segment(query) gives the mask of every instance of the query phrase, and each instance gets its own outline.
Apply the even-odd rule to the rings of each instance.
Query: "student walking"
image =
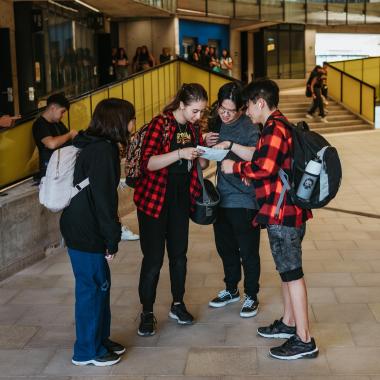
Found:
[[[198,178],[196,165],[198,160],[203,168],[207,166],[208,161],[198,158],[202,152],[197,150],[195,146],[203,144],[202,136],[196,124],[207,105],[207,93],[200,84],[184,84],[178,92],[174,100],[165,107],[162,114],[153,118],[144,137],[141,160],[142,174],[135,187],[134,200],[137,207],[140,235],[140,241],[143,257],[140,275],[139,290],[140,301],[142,305],[141,321],[138,330],[138,336],[150,336],[156,333],[156,320],[152,310],[156,297],[156,290],[165,253],[165,244],[168,254],[172,297],[173,301],[170,309],[169,316],[180,324],[192,324],[194,320],[193,316],[188,312],[184,303],[185,284],[187,267],[187,255],[190,210],[201,190]]]
[[[89,177],[89,185],[81,191],[72,199],[70,205],[63,211],[60,222],[61,231],[67,245],[75,279],[75,311],[76,339],[72,364],[79,365],[109,366],[117,363],[125,350],[123,346],[109,339],[111,322],[110,301],[111,278],[108,263],[117,254],[121,231],[121,226],[118,216],[118,196],[117,189],[120,179],[120,160],[118,143],[127,144],[129,133],[135,126],[135,111],[132,104],[124,100],[111,98],[100,102],[96,107],[88,129],[79,133],[73,141],[73,145],[81,149],[77,159],[74,174],[74,183],[79,183]]]
[[[312,217],[311,211],[294,205],[288,191],[280,209],[276,211],[283,185],[278,173],[281,168],[290,175],[292,157],[291,153],[293,145],[291,130],[282,120],[286,120],[285,116],[277,108],[279,101],[279,88],[275,82],[267,79],[255,81],[249,84],[244,91],[247,102],[247,114],[253,122],[264,124],[261,136],[251,162],[235,162],[231,160],[225,160],[222,164],[222,169],[224,173],[240,175],[245,181],[254,180],[256,195],[260,208],[253,223],[266,226],[273,258],[282,281],[282,290],[284,305],[284,314],[280,319],[268,326],[258,328],[257,332],[260,336],[268,338],[289,338],[286,342],[280,346],[271,348],[269,352],[272,357],[287,360],[303,358],[315,358],[319,353],[314,339],[310,335],[309,326],[307,293],[302,266],[302,250],[301,245],[305,232],[305,222]]]
[[[209,302],[209,306],[219,308],[240,300],[238,285],[241,279],[241,267],[243,267],[244,275],[244,287],[245,297],[240,313],[240,317],[254,317],[258,311],[258,302],[257,295],[259,291],[260,263],[259,251],[260,239],[260,227],[251,225],[258,209],[258,205],[255,198],[254,188],[252,184],[245,186],[240,179],[232,175],[221,173],[221,163],[218,163],[217,178],[217,186],[221,199],[217,222],[213,225],[217,251],[223,262],[225,289],[220,292],[216,298]],[[221,142],[214,146],[215,149],[227,149],[231,150],[225,158],[238,162],[251,160],[259,137],[259,129],[243,112],[242,87],[236,82],[232,82],[220,87],[218,94],[218,113],[222,123],[219,136]]]

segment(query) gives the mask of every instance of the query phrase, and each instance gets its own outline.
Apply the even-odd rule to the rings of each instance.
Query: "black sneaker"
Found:
[[[240,316],[244,318],[247,318],[256,316],[258,309],[259,304],[257,300],[245,294],[245,298],[240,312]]]
[[[194,317],[188,312],[184,303],[179,303],[181,304],[172,304],[169,314],[169,318],[176,319],[178,324],[189,325],[187,324],[192,324],[194,320]]]
[[[209,302],[209,306],[216,308],[218,308],[223,307],[230,303],[236,302],[240,300],[240,295],[238,290],[237,289],[235,293],[231,293],[231,292],[227,290],[223,290],[218,293],[218,296]]]
[[[79,366],[92,365],[104,367],[102,366],[110,366],[115,364],[119,362],[120,360],[120,356],[113,352],[107,352],[107,353],[99,357],[95,358],[91,360],[83,361],[77,361],[73,359],[72,358],[72,363],[75,365]]]
[[[155,334],[156,332],[156,327],[157,321],[153,313],[153,312],[144,313],[143,311],[140,316],[141,319],[137,334],[138,333],[139,336],[151,336]]]
[[[319,351],[317,346],[316,346],[314,338],[311,338],[311,341],[307,343],[303,342],[298,336],[299,335],[295,335],[290,338],[282,345],[278,347],[271,348],[269,351],[270,356],[278,359],[287,360],[292,360],[304,358],[317,358]]]
[[[113,352],[119,355],[121,355],[125,353],[126,352],[126,348],[122,345],[107,338],[102,343],[107,349],[108,351]]]
[[[275,320],[270,326],[264,327],[259,327],[257,330],[258,335],[259,335],[266,338],[273,338],[288,339],[294,335],[296,334],[296,327],[288,326],[282,322],[282,318],[279,320]]]

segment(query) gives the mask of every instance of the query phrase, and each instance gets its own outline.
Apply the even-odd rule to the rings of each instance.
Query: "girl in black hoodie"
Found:
[[[81,149],[77,159],[74,174],[74,185],[89,177],[89,185],[73,198],[70,204],[62,213],[60,224],[62,234],[66,242],[75,278],[75,291],[76,301],[75,308],[76,338],[72,363],[76,365],[86,365],[107,366],[117,363],[120,359],[119,355],[125,352],[125,347],[109,339],[111,315],[110,310],[110,272],[108,264],[115,256],[121,236],[121,226],[118,216],[118,198],[117,189],[120,179],[120,163],[118,143],[127,144],[129,133],[135,126],[135,110],[132,104],[124,100],[111,98],[101,101],[96,107],[88,129],[79,133],[73,141],[73,145]]]

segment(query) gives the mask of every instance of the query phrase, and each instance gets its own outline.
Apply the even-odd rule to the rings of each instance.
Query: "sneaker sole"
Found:
[[[115,364],[119,362],[121,359],[119,358],[117,359],[112,361],[104,362],[100,362],[95,360],[83,361],[78,361],[72,360],[72,364],[79,366],[94,365],[100,367],[110,366]]]
[[[135,238],[121,238],[122,241],[134,241],[139,240],[139,237]]]
[[[306,353],[299,354],[285,357],[286,356],[281,356],[273,354],[269,351],[269,355],[274,358],[282,360],[293,360],[305,358],[306,359],[310,359],[315,358],[318,356],[319,352],[318,348],[315,348],[315,349]]]
[[[193,321],[181,321],[174,313],[170,312],[169,313],[169,317],[175,320],[177,320],[177,323],[183,325],[189,325],[193,324]]]
[[[140,332],[140,329],[139,331],[138,329],[137,334],[142,337],[147,337],[155,335],[156,331],[154,331],[150,333],[144,333]]]
[[[257,334],[262,337],[266,338],[281,339],[287,339],[291,338],[291,337],[296,334],[277,333],[279,334],[266,334],[262,333],[257,330]]]
[[[228,304],[240,301],[240,297],[238,298],[234,298],[230,300],[226,301],[222,303],[215,303],[211,301],[210,301],[208,305],[211,307],[216,308],[220,308],[226,306]]]
[[[255,311],[251,312],[247,313],[249,312],[240,312],[240,317],[244,318],[248,318],[256,316],[258,312],[258,307]]]
[[[115,353],[119,355],[123,355],[126,351],[126,348],[122,349],[124,350],[118,350],[112,351]]]

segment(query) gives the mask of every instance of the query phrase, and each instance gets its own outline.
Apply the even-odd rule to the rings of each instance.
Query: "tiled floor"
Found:
[[[256,328],[281,316],[282,311],[280,283],[272,261],[265,231],[263,231],[261,248],[262,270],[259,313],[254,319],[239,318],[239,304],[235,303],[223,309],[210,309],[206,304],[223,286],[222,265],[216,253],[211,228],[191,225],[186,302],[198,321],[194,326],[180,326],[167,318],[168,308],[171,300],[167,261],[162,269],[155,312],[158,320],[158,334],[150,338],[139,338],[136,333],[140,308],[137,293],[137,287],[141,254],[138,242],[122,242],[117,258],[111,265],[113,274],[112,307],[113,316],[112,337],[127,346],[127,352],[119,364],[110,368],[76,367],[70,364],[72,344],[75,338],[73,320],[73,275],[64,250],[59,250],[44,260],[0,283],[0,379],[76,379],[155,380],[199,379],[304,380],[380,380],[380,131],[328,136],[329,141],[338,148],[343,162],[344,179],[338,197],[329,206],[340,210],[316,210],[314,219],[309,223],[304,245],[304,264],[310,302],[309,308],[312,332],[320,348],[318,359],[289,362],[278,361],[268,357],[268,347],[276,343],[256,336]],[[123,219],[133,230],[137,230],[136,215],[130,214]],[[374,214],[373,218],[343,212],[339,209]]]

